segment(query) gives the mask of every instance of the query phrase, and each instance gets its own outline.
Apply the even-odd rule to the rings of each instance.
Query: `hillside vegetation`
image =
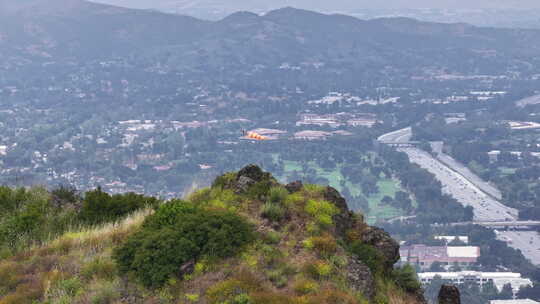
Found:
[[[230,304],[265,303],[425,303],[418,284],[411,268],[394,269],[393,265],[399,257],[397,243],[382,230],[365,224],[361,215],[350,212],[345,201],[334,188],[296,183],[284,186],[256,166],[248,166],[238,172],[228,173],[217,178],[210,188],[201,189],[183,200],[161,201],[136,195],[110,196],[99,189],[79,198],[68,190],[62,193],[74,202],[72,210],[54,210],[51,205],[61,193],[48,193],[44,190],[3,189],[1,231],[3,236],[9,231],[7,223],[21,221],[22,214],[38,205],[48,211],[41,221],[30,220],[33,226],[26,231],[19,227],[19,234],[26,236],[13,247],[3,239],[4,257],[0,262],[0,303],[226,303]],[[69,217],[71,227],[48,242],[42,234],[53,222]],[[5,208],[6,202],[13,201],[12,196],[19,194],[22,198],[16,207]],[[122,213],[129,217],[115,222]],[[36,244],[29,249],[23,249],[22,245]]]

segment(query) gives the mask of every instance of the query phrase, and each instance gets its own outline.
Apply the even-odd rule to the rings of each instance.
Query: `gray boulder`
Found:
[[[441,287],[438,297],[438,303],[441,304],[461,304],[460,295],[459,289],[456,286],[452,285],[446,285],[446,284]]]
[[[350,258],[347,267],[347,278],[350,285],[352,289],[356,291],[361,292],[366,298],[371,300],[375,294],[375,284],[373,276],[368,266],[362,262],[355,258]]]
[[[380,228],[376,227],[368,226],[362,234],[362,240],[363,242],[372,246],[379,251],[384,259],[384,270],[387,272],[392,271],[394,264],[398,261],[400,257],[399,250],[399,245],[387,232]]]

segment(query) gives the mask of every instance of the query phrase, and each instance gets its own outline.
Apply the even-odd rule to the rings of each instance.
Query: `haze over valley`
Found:
[[[356,1],[315,2],[191,1],[110,1],[106,4],[79,0],[0,0],[0,184],[0,274],[0,303],[103,303],[153,301],[160,303],[268,303],[263,300],[310,299],[311,303],[331,303],[337,297],[345,303],[436,303],[443,282],[457,285],[464,303],[487,304],[495,300],[540,299],[540,99],[540,5],[535,1],[393,1],[381,3]]]

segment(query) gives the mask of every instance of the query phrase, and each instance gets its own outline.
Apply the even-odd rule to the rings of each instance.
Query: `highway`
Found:
[[[517,220],[517,210],[506,206],[485,193],[478,187],[458,172],[449,167],[428,153],[420,149],[409,147],[407,148],[399,148],[398,150],[406,153],[409,157],[410,161],[417,164],[431,173],[441,182],[443,193],[450,195],[463,205],[472,207],[474,212],[474,221],[513,221]]]
[[[411,141],[410,140],[412,136],[412,128],[410,127],[409,127],[401,129],[383,135],[378,138],[377,140],[382,143],[389,142],[402,142],[407,143],[405,142]]]
[[[497,231],[496,229],[497,239],[506,242],[509,246],[520,250],[524,256],[528,259],[535,265],[540,265],[540,240],[538,232],[534,231]]]
[[[540,103],[540,95],[534,95],[520,100],[516,102],[516,105],[519,107],[524,107],[528,105],[532,105]]]
[[[434,174],[435,178],[441,182],[443,192],[453,197],[464,206],[472,206],[474,214],[474,222],[479,224],[483,222],[487,223],[484,227],[493,228],[492,222],[501,222],[499,227],[504,226],[503,222],[518,222],[518,210],[504,205],[500,200],[502,196],[499,190],[486,182],[450,156],[442,153],[442,143],[435,144],[438,158],[416,147],[401,147],[397,149],[407,154],[411,162],[416,164]],[[525,257],[535,264],[540,264],[540,235],[534,231],[496,231],[500,240],[506,240],[509,246],[521,250]],[[379,142],[383,143],[409,142],[412,137],[412,128],[405,128],[382,135],[378,138]]]

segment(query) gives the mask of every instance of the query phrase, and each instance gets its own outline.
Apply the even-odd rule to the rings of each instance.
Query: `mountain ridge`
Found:
[[[366,39],[380,39],[383,44],[387,37],[395,41],[400,40],[395,35],[403,35],[437,40],[439,35],[449,35],[453,38],[462,39],[471,38],[488,41],[494,39],[483,39],[486,34],[497,33],[510,37],[529,36],[540,37],[540,31],[528,30],[495,30],[464,24],[449,24],[422,22],[413,19],[401,18],[388,18],[364,20],[349,16],[337,14],[330,15],[289,7],[271,11],[262,16],[247,12],[237,12],[217,22],[204,21],[191,17],[167,14],[153,11],[129,9],[98,4],[82,0],[57,0],[46,3],[40,0],[33,0],[32,10],[24,9],[12,11],[4,10],[3,26],[4,30],[0,29],[0,43],[8,41],[23,49],[28,45],[41,46],[49,50],[53,48],[40,41],[32,29],[37,30],[41,36],[50,37],[50,41],[60,41],[66,37],[74,42],[74,46],[58,47],[59,53],[72,49],[76,55],[78,43],[82,49],[87,46],[92,38],[97,37],[110,45],[112,53],[121,54],[130,48],[137,49],[147,49],[162,45],[181,45],[220,35],[235,36],[238,29],[244,29],[248,35],[254,30],[250,26],[261,29],[260,34],[268,36],[278,32],[273,32],[268,28],[281,29],[288,35],[295,33],[299,38],[305,33],[315,32],[319,33],[326,32],[328,38],[339,38],[344,42],[348,40],[358,40],[358,35],[364,35]],[[233,26],[233,29],[223,30],[223,25]],[[530,47],[540,49],[537,44]],[[318,39],[312,35],[312,40]]]

